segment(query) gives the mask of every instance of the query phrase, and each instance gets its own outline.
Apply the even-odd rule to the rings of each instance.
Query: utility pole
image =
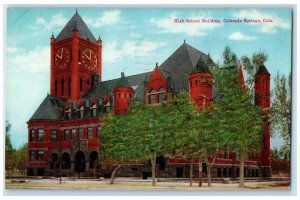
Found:
[[[60,178],[60,185],[62,181],[62,157],[61,150],[62,152],[61,143],[61,137],[62,139],[61,134],[58,133],[59,147],[59,164]]]

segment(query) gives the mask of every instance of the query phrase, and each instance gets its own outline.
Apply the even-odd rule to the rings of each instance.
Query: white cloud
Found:
[[[44,20],[46,19],[42,17],[38,17],[34,23],[40,27],[35,27],[36,29],[38,28],[42,28],[42,29],[47,31],[52,30],[54,30],[58,28],[62,28],[67,22],[68,20],[61,14],[56,14],[58,15],[53,15],[50,20]]]
[[[145,56],[155,51],[166,44],[162,43],[161,43],[148,40],[144,40],[140,41],[141,40],[133,41],[127,41],[122,44],[124,45],[118,45],[117,41],[115,40],[108,44],[108,45],[104,46],[103,54],[103,58],[104,62],[106,62],[111,63],[121,59],[126,56],[133,57],[140,57]]]
[[[30,51],[26,51],[26,50],[14,47],[7,47],[7,70],[8,72],[12,71],[18,73],[25,71],[33,73],[49,73],[50,71],[50,48],[48,47],[38,47],[35,49]]]
[[[202,36],[206,35],[209,30],[212,30],[218,27],[222,26],[222,24],[220,23],[174,23],[174,19],[180,19],[183,17],[178,16],[175,14],[171,14],[170,16],[165,18],[159,19],[151,18],[149,22],[154,25],[157,26],[157,30],[166,33],[184,33],[191,36]],[[193,15],[183,18],[185,20],[186,19],[191,19],[195,20],[202,19],[211,19],[212,17],[207,14],[201,13],[202,14]]]
[[[85,22],[87,24],[94,27],[100,27],[106,25],[111,25],[115,24],[120,21],[120,17],[121,11],[119,10],[114,10],[112,11],[107,11],[102,14],[102,16],[96,18],[92,17],[83,16],[83,19]]]
[[[255,40],[256,38],[257,37],[249,36],[245,35],[240,32],[233,32],[235,33],[231,33],[228,38],[231,40]]]
[[[268,33],[276,33],[277,31],[277,29],[289,29],[291,28],[291,24],[290,23],[285,21],[275,14],[270,14],[264,13],[254,9],[250,9],[252,10],[242,10],[235,14],[233,15],[236,17],[244,19],[260,19],[261,21],[264,19],[271,19],[273,22],[252,23],[248,23],[251,25],[261,26],[260,29],[261,32]]]

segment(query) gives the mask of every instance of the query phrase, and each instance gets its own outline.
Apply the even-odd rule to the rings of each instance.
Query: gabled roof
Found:
[[[264,64],[262,64],[258,69],[256,73],[257,74],[266,74],[270,75],[270,74]]]
[[[161,71],[166,71],[170,73],[174,83],[174,90],[178,92],[181,88],[182,89],[188,90],[189,86],[188,81],[188,77],[197,63],[197,62],[202,55],[203,62],[207,62],[208,58],[208,56],[202,52],[187,44],[188,43],[183,43],[167,60],[163,62],[163,63],[160,67]]]
[[[36,111],[30,119],[31,120],[61,120],[63,116],[64,106],[66,102],[66,100],[62,98],[47,95]]]
[[[95,38],[85,23],[76,10],[76,12],[72,18],[69,21],[58,35],[56,38],[56,41],[59,41],[67,38],[71,38],[72,36],[72,32],[75,28],[78,32],[78,36],[83,39],[88,39],[92,42],[96,42],[96,40]]]

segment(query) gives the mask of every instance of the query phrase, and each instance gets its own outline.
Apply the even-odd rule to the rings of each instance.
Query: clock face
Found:
[[[61,48],[56,52],[55,57],[55,67],[56,65],[57,69],[61,69],[61,70],[66,68],[68,65],[70,61],[70,54],[68,50],[69,49],[63,48]]]
[[[87,48],[82,52],[81,59],[82,64],[86,69],[90,70],[94,70],[97,66],[97,57],[93,50],[92,50],[88,48]]]

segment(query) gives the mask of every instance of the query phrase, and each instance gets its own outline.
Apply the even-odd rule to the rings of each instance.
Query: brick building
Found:
[[[209,106],[219,98],[213,83],[214,78],[206,64],[208,56],[185,42],[158,67],[157,63],[153,71],[126,77],[123,72],[118,79],[102,81],[102,42],[100,38],[96,39],[90,31],[76,10],[75,14],[56,37],[52,35],[50,39],[51,56],[50,61],[50,91],[28,122],[28,175],[58,175],[60,165],[63,176],[71,176],[80,172],[83,176],[103,175],[103,163],[98,159],[101,152],[101,141],[97,138],[101,133],[101,124],[104,115],[109,112],[125,114],[130,100],[138,100],[146,104],[158,104],[181,90],[189,91],[191,97],[199,107]],[[270,131],[268,126],[262,134],[263,140],[263,146],[260,159],[249,158],[245,163],[245,175],[252,177],[263,176],[267,177],[271,175],[270,168]],[[181,158],[173,158],[157,157],[157,177],[188,177],[189,161]],[[213,171],[213,177],[236,177],[239,173],[239,154],[234,152],[227,152],[217,157]],[[255,75],[255,104],[270,109],[270,75],[265,66],[261,66]],[[119,172],[124,176],[148,176],[151,169],[146,163],[142,165],[127,165]],[[243,73],[240,64],[240,82],[244,85]],[[195,176],[198,174],[195,166]]]

